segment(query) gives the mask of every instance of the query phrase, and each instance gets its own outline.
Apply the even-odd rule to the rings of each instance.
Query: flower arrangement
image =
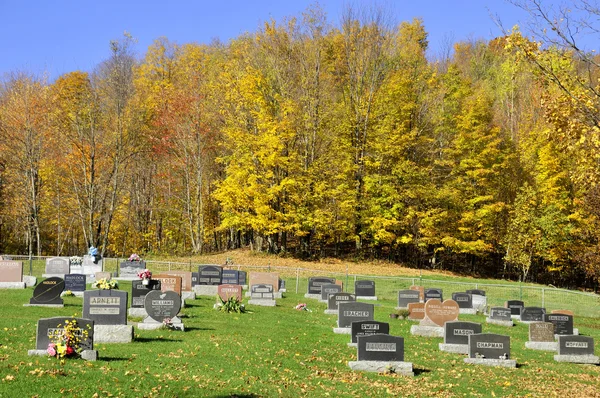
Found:
[[[78,256],[71,256],[69,259],[69,263],[72,265],[81,265],[83,261],[83,258]]]
[[[151,279],[152,277],[152,273],[150,270],[146,269],[145,269],[142,271],[138,272],[138,277],[142,279]]]
[[[91,287],[97,288],[103,290],[118,289],[118,282],[114,280],[110,279],[106,279],[104,278],[94,282]]]
[[[65,320],[65,326],[61,333],[57,333],[51,337],[51,341],[47,348],[47,352],[50,357],[63,358],[69,358],[78,357],[81,351],[80,345],[82,338],[87,339],[88,334],[88,330],[81,330],[78,326],[76,320]]]
[[[128,261],[133,262],[141,261],[141,260],[140,256],[135,253],[132,253],[128,259]]]
[[[74,296],[76,295],[70,290],[66,290],[65,292],[64,290],[63,296],[69,297]]]
[[[306,303],[300,303],[294,308],[297,310],[302,311],[306,311],[311,312],[313,311],[308,308]]]

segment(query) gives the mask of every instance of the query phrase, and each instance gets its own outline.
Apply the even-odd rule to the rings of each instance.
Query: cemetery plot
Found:
[[[52,277],[44,280],[34,288],[33,296],[30,300],[29,305],[40,305],[59,306],[63,306],[63,302],[61,295],[64,289],[65,283],[62,278]]]

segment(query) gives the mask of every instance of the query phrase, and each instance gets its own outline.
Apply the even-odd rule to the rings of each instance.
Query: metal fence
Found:
[[[419,277],[365,275],[301,268],[277,266],[241,265],[227,265],[227,268],[247,271],[270,272],[278,273],[279,277],[286,281],[287,292],[305,293],[308,289],[308,277],[323,276],[334,277],[343,283],[345,291],[354,292],[354,282],[364,279],[376,281],[376,294],[382,301],[396,302],[398,291],[406,289],[414,285],[419,285],[428,288],[443,288],[445,298],[450,298],[452,292],[463,292],[468,289],[481,289],[486,291],[488,306],[504,306],[504,302],[508,300],[523,300],[527,306],[535,306],[544,307],[549,311],[557,309],[570,310],[579,316],[600,318],[600,295],[590,293],[547,287],[515,283],[511,284],[500,284],[441,280]],[[173,270],[197,271],[200,264],[189,262],[179,262],[157,261],[146,261],[146,266],[154,272]],[[24,274],[40,276],[44,273],[46,257],[32,257],[11,255],[12,260],[23,261]],[[111,258],[103,258],[103,269],[117,275],[119,271],[119,264],[127,259]]]

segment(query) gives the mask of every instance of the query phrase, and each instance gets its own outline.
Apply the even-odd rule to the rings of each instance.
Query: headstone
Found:
[[[375,291],[375,282],[370,280],[357,280],[355,283],[355,295],[358,297],[374,297],[376,296]]]
[[[329,295],[341,292],[342,290],[341,286],[336,284],[327,284],[321,286],[321,300],[325,301],[328,300]]]
[[[135,279],[139,278],[138,273],[146,269],[146,263],[143,261],[124,261],[120,263],[119,277]]]
[[[328,298],[328,305],[327,309],[330,310],[335,310],[337,315],[337,313],[339,303],[346,302],[355,302],[357,297],[353,294],[341,292],[330,295]]]
[[[351,323],[351,343],[356,344],[357,342],[357,337],[361,336],[365,336],[375,334],[389,334],[389,323],[380,322],[372,320],[368,321],[359,321]]]
[[[505,307],[511,309],[511,315],[519,316],[521,313],[521,311],[524,307],[524,302],[519,300],[509,300],[505,302]]]
[[[277,273],[259,272],[250,272],[249,281],[249,286],[256,285],[271,285],[273,288],[273,293],[278,292],[279,282],[279,276]]]
[[[169,291],[173,291],[181,296],[182,286],[182,278],[179,276],[161,274],[159,275],[153,275],[152,279],[159,280],[161,284],[161,291],[164,292]]]
[[[467,292],[466,293],[473,295],[475,295],[486,296],[486,292],[484,290],[478,289],[469,289],[465,291]]]
[[[144,307],[149,317],[158,322],[162,323],[164,319],[176,317],[181,308],[181,299],[179,294],[173,291],[162,291],[152,290],[146,294]]]
[[[102,272],[97,272],[94,274],[94,278],[97,280],[104,279],[108,280],[112,278],[112,276],[110,272],[106,272],[100,271]]]
[[[192,287],[193,287],[199,284],[199,272],[192,272]]]
[[[55,275],[61,275],[61,277],[66,274],[69,274],[70,270],[70,263],[68,257],[55,257],[46,259],[46,263],[45,272],[46,274]]]
[[[64,278],[65,286],[64,291],[68,290],[72,292],[82,292],[86,290],[86,275],[80,274],[66,274]]]
[[[420,325],[426,325],[443,327],[446,322],[458,320],[459,310],[458,304],[452,300],[446,300],[442,303],[439,299],[431,299],[426,302],[424,307],[425,311],[425,316]]]
[[[342,302],[338,304],[338,328],[350,328],[352,323],[358,321],[374,320],[374,305],[360,302]]]
[[[78,329],[79,347],[84,350],[93,350],[94,334],[94,322],[88,319],[65,317],[55,317],[51,318],[45,318],[39,319],[37,324],[36,345],[36,350],[46,350],[51,342],[63,334],[67,321],[71,322],[75,320]]]
[[[154,279],[150,279],[149,283],[146,285],[143,284],[141,280],[136,280],[132,281],[131,306],[133,308],[144,308],[145,297],[149,292],[154,290],[161,291],[161,281]]]
[[[482,331],[482,325],[474,322],[456,321],[445,322],[444,329],[444,344],[453,344],[468,345],[468,339],[470,335],[475,334],[480,334]]]
[[[420,301],[420,295],[418,291],[412,290],[408,289],[410,290],[400,290],[398,293],[398,307],[401,308],[407,308],[409,303],[419,303]]]
[[[260,284],[258,285],[251,285],[251,298],[254,299],[268,299],[273,300],[274,298],[273,286],[271,285]]]
[[[225,269],[222,272],[222,284],[232,285],[236,285],[239,284],[239,271],[237,270]]]
[[[423,286],[419,286],[413,285],[414,286],[410,286],[410,288],[408,289],[418,291],[420,295],[420,300],[424,302],[424,288]]]
[[[568,310],[552,310],[551,313],[554,314],[562,314],[569,315],[574,317],[574,313],[572,311]]]
[[[282,279],[279,279],[278,290],[281,291],[287,291],[286,286],[286,281]]]
[[[96,263],[95,257],[88,255],[83,255],[82,269],[81,273],[92,276],[98,272],[102,272],[103,268],[101,259]]]
[[[223,284],[218,286],[218,295],[223,301],[227,301],[230,297],[234,297],[238,299],[236,300],[242,301],[242,289],[241,285],[235,284]]]
[[[108,290],[93,290],[84,292],[83,307],[83,317],[89,319],[93,320],[96,325],[127,325],[127,305],[128,293],[124,291],[110,289]]]
[[[502,335],[487,333],[480,334],[473,334],[468,337],[469,351],[469,358],[503,359],[510,359],[510,337]]]
[[[549,322],[533,322],[529,324],[529,341],[534,342],[555,342],[554,331],[554,325]]]
[[[554,326],[554,333],[558,335],[574,335],[573,324],[573,316],[564,314],[544,314],[543,318],[545,322],[551,322]]]
[[[440,301],[443,301],[443,291],[442,289],[434,288],[424,289],[424,301],[426,302],[431,299],[436,299]]]
[[[19,261],[3,260],[0,263],[0,282],[10,282],[8,283],[17,282],[23,282],[23,263]]]
[[[199,266],[199,280],[198,285],[217,285],[221,284],[221,278],[223,269],[219,266],[211,265],[206,265],[202,266]]]
[[[188,271],[179,271],[173,270],[171,271],[166,271],[161,273],[164,275],[179,276],[182,280],[181,290],[185,292],[191,292],[192,290],[192,272]]]
[[[500,307],[492,307],[490,310],[490,314],[489,318],[494,320],[505,321],[511,321],[512,323],[512,316],[511,318],[512,311],[510,308]]]
[[[238,284],[242,285],[246,285],[247,283],[247,272],[245,271],[240,271],[242,270],[238,271],[238,275],[239,279],[238,280]]]
[[[544,320],[545,309],[538,307],[524,307],[521,311],[520,320],[523,322],[539,322]]]
[[[322,285],[331,284],[335,284],[336,282],[335,278],[321,277],[310,277],[308,283],[308,290],[307,294],[316,294],[320,295],[321,293],[321,287]],[[252,272],[251,274],[251,280],[252,278]]]
[[[573,335],[560,335],[558,338],[558,355],[553,356],[555,360],[561,362],[581,363],[598,365],[600,362],[600,358],[594,354],[594,340],[592,337]]]
[[[44,280],[34,288],[33,296],[30,300],[30,305],[63,305],[63,301],[61,295],[64,289],[65,283],[62,278],[52,277]]]
[[[472,295],[467,293],[457,292],[456,293],[452,293],[452,300],[456,301],[460,309],[469,309],[473,308],[472,301]]]
[[[408,304],[408,308],[409,314],[408,319],[413,320],[420,320],[424,319],[425,315],[425,303],[410,303]]]
[[[358,361],[385,361],[404,362],[404,340],[402,337],[392,336],[385,334],[374,334],[372,335],[362,336],[358,338]]]

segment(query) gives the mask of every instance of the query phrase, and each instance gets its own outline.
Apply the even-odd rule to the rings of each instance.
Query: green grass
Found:
[[[517,369],[490,368],[463,364],[461,355],[439,352],[438,345],[443,339],[410,336],[411,321],[393,320],[388,317],[396,304],[394,299],[388,298],[375,302],[375,319],[390,323],[390,334],[405,337],[405,360],[413,363],[416,376],[411,378],[396,375],[351,372],[346,362],[356,359],[356,349],[346,347],[351,337],[332,333],[337,317],[323,314],[326,305],[303,297],[303,293],[294,294],[295,280],[288,280],[288,293],[273,307],[247,306],[254,311],[249,314],[226,314],[213,309],[214,298],[202,297],[183,309],[186,332],[166,330],[135,332],[135,342],[128,344],[96,344],[100,361],[91,362],[27,356],[27,350],[35,348],[36,323],[39,318],[58,316],[82,316],[81,298],[67,297],[63,308],[22,307],[32,295],[32,290],[0,290],[2,309],[0,320],[0,397],[108,396],[147,397],[249,397],[306,396],[310,397],[455,396],[593,396],[599,394],[600,367],[553,362],[553,353],[525,350],[528,327],[519,323],[511,329],[486,324],[483,316],[462,314],[459,318],[483,323],[483,331],[511,335],[511,356],[520,364]],[[582,333],[600,340],[600,320],[576,316],[575,325]],[[300,302],[306,302],[313,312],[300,312],[292,308]],[[120,288],[129,292],[130,284],[122,282]]]

